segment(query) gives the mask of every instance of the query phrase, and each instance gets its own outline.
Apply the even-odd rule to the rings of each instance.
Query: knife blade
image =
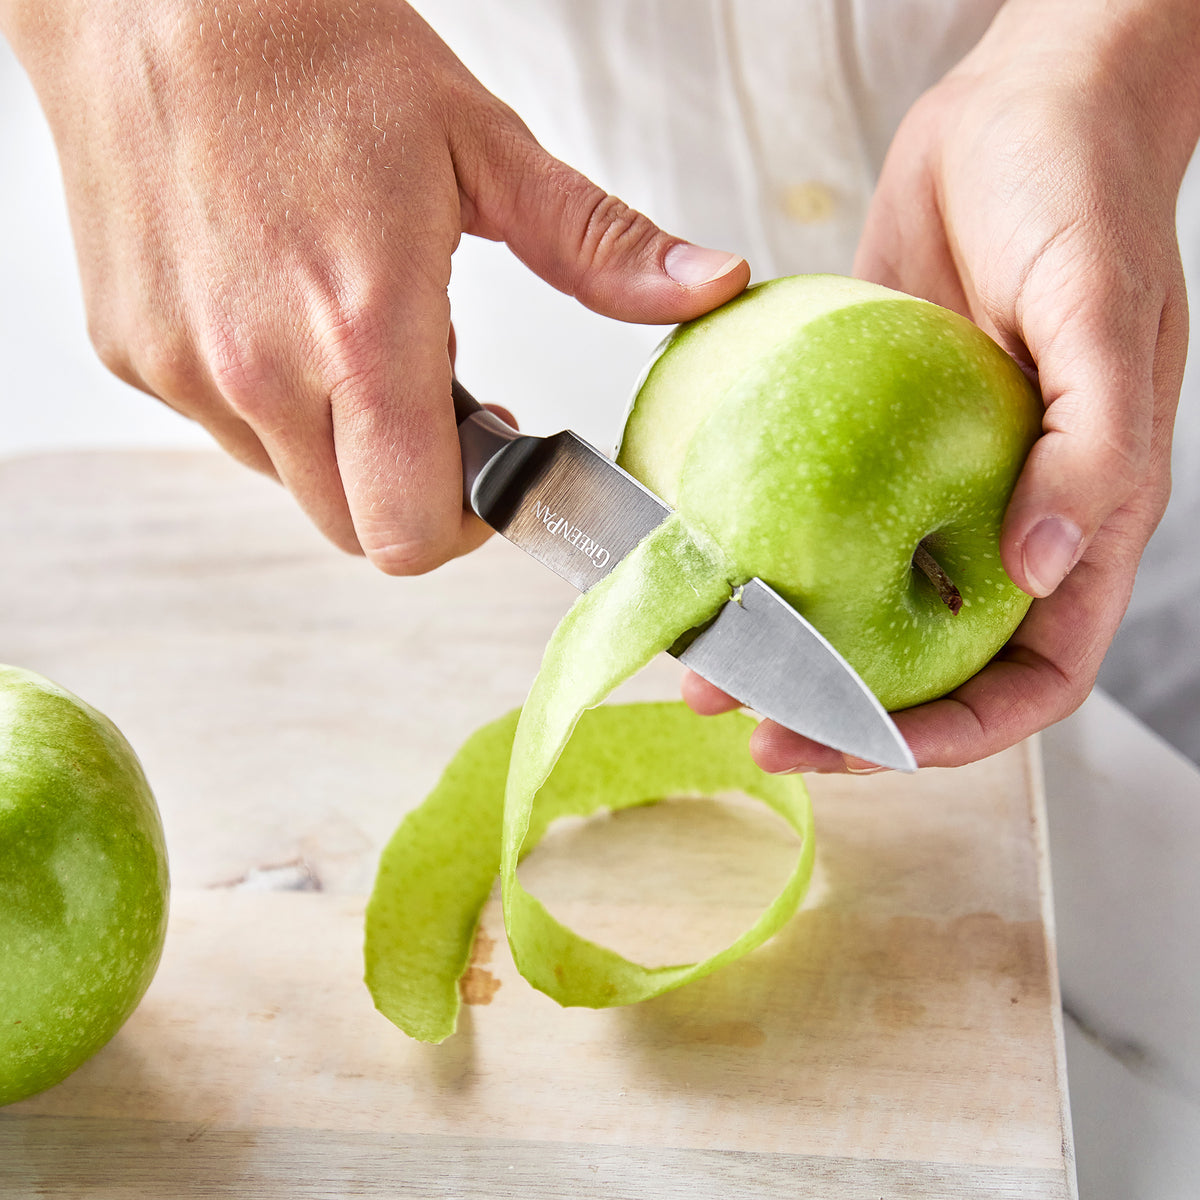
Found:
[[[524,435],[481,406],[455,379],[453,393],[463,464],[464,503],[489,525],[582,592],[593,586],[671,513],[670,506],[607,457],[569,430],[546,437]],[[714,619],[670,648],[679,661],[759,714],[816,741],[866,761],[904,771],[916,770],[915,758],[886,710],[845,659],[809,622],[763,581],[754,577],[723,606]]]

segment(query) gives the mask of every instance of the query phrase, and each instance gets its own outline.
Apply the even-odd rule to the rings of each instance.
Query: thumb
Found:
[[[1161,514],[1169,485],[1170,397],[1181,375],[1187,324],[1178,304],[1109,303],[1115,289],[1096,287],[1096,299],[1084,298],[1039,346],[1038,330],[1029,329],[1027,343],[1037,363],[1046,410],[1042,436],[1031,451],[1006,514],[1003,547],[1006,568],[1015,582],[1034,597],[1050,595],[1077,561],[1099,529],[1118,510],[1138,499],[1137,509],[1147,508],[1151,528]]]
[[[545,281],[602,315],[629,322],[670,324],[700,316],[740,293],[750,280],[750,269],[744,258],[734,253],[697,246],[661,230],[650,219],[547,153],[529,135],[512,146],[513,161],[489,173],[490,179],[473,198],[480,228],[467,230],[505,241],[514,254]]]

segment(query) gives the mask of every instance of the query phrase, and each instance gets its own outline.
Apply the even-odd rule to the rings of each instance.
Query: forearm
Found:
[[[9,43],[19,60],[29,69],[29,59],[44,53],[72,28],[77,25],[79,18],[79,7],[75,0],[63,0],[52,4],[40,3],[36,0],[0,0],[0,33]]]

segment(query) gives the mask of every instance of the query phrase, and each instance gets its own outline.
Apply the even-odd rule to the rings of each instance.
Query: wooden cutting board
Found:
[[[0,1195],[72,1197],[610,1197],[1069,1198],[1075,1193],[1036,743],[961,770],[810,781],[817,813],[818,870],[804,911],[768,946],[714,977],[631,1010],[561,1010],[514,973],[494,900],[486,911],[459,1033],[439,1048],[412,1043],[375,1012],[361,981],[362,912],[381,845],[472,730],[521,702],[548,636],[572,592],[502,541],[419,580],[388,579],[327,547],[277,487],[209,453],[95,452],[0,461],[0,563],[5,577],[0,659],[42,671],[110,713],[140,752],[164,813],[174,881],[170,932],[161,970],[139,1010],[107,1048],[60,1087],[0,1112]],[[789,867],[796,842],[766,811],[737,798],[670,803],[556,829],[522,869],[527,885],[576,928],[648,961],[677,961],[730,941],[767,901]],[[679,669],[665,656],[622,690],[621,699],[674,697]]]

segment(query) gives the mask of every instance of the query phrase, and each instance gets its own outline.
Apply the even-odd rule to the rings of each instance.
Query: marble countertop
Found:
[[[1042,735],[1059,960],[1071,1101],[1081,1200],[1185,1200],[1196,1195],[1200,1150],[1200,835],[1200,771],[1103,693],[1095,692],[1075,715]]]

